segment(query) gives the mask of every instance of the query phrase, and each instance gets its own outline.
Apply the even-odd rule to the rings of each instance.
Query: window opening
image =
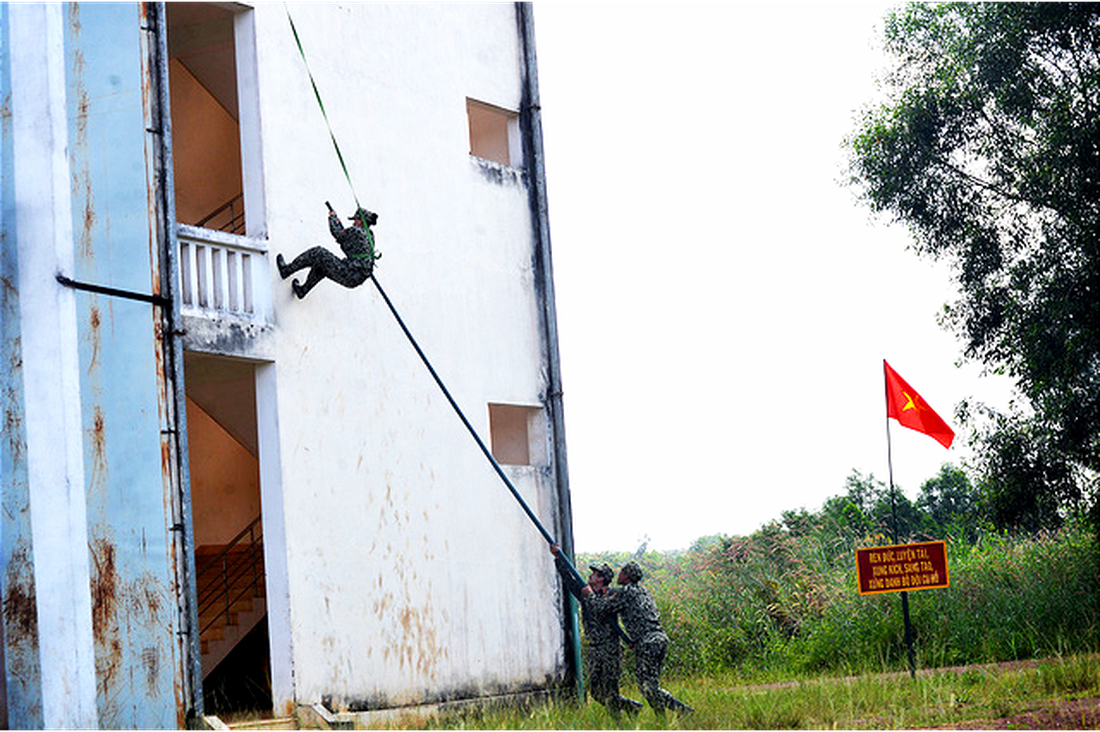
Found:
[[[169,89],[172,123],[173,172],[182,304],[193,313],[216,318],[231,316],[263,321],[270,316],[270,287],[267,276],[267,248],[259,109],[254,11],[246,7],[219,3],[174,3],[166,3]]]
[[[517,167],[522,164],[518,113],[468,98],[467,105],[471,155],[487,160],[510,166]]]
[[[238,94],[236,33],[234,14],[218,5],[205,3],[166,3],[168,27],[169,77],[176,212],[179,223],[244,235],[245,224]]]
[[[491,451],[495,459],[502,465],[542,465],[545,461],[546,449],[544,443],[545,430],[541,421],[542,409],[535,407],[501,404],[489,404],[490,434]]]

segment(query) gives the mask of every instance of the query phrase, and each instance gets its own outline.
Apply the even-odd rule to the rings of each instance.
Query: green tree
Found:
[[[964,355],[1012,378],[1028,403],[1008,418],[994,419],[980,435],[990,469],[984,482],[1002,495],[1043,494],[1038,503],[1071,499],[1084,488],[1095,498],[1100,460],[1100,53],[1100,5],[1081,3],[911,3],[887,17],[885,41],[897,64],[886,79],[887,102],[866,112],[849,142],[852,179],[871,208],[909,225],[918,254],[950,261],[958,283],[959,299],[946,306],[943,321],[962,338]],[[1010,450],[1020,448],[1026,436],[1028,449],[1047,469],[1016,473]],[[1076,487],[1067,491],[1067,475]]]
[[[893,539],[896,533],[898,540],[904,540],[922,525],[923,521],[917,507],[899,490],[895,490],[893,496],[887,486],[870,473],[865,475],[854,469],[845,479],[845,493],[825,500],[817,521],[823,530],[847,539],[862,539],[876,535]],[[785,520],[796,517],[784,515]],[[894,523],[895,514],[897,519],[897,527]]]
[[[1057,458],[1058,451],[1045,445],[1050,436],[1027,421],[1017,421],[998,416],[984,437],[985,450],[980,458],[983,476],[985,510],[996,526],[1030,532],[1059,527],[1063,522],[1060,507],[1077,507],[1081,499],[1080,482],[1069,463]],[[1042,486],[1044,490],[1035,490],[1035,486]]]
[[[880,532],[903,543],[914,539],[914,534],[920,530],[925,523],[922,515],[916,506],[902,493],[900,489],[896,487],[892,497],[889,489],[882,493],[874,507],[872,513],[874,522]]]
[[[875,527],[872,514],[878,495],[885,491],[883,484],[875,479],[873,474],[864,475],[853,469],[845,481],[845,493],[831,497],[824,502],[820,514],[820,522],[824,530],[846,539],[855,539],[865,537],[875,532]]]
[[[974,487],[965,472],[955,466],[944,464],[937,475],[923,483],[915,506],[927,517],[928,530],[939,538],[945,538],[943,534],[950,533],[972,542],[977,539],[982,517],[982,502],[980,490]]]
[[[811,513],[803,507],[803,508],[781,511],[781,521],[783,526],[789,531],[792,536],[800,538],[812,535],[815,530],[819,528],[818,516]]]

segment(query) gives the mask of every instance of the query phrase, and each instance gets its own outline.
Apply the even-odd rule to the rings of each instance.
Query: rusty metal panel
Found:
[[[180,724],[182,677],[178,639],[178,617],[172,547],[169,468],[162,439],[166,395],[160,311],[148,303],[82,292],[77,297],[93,625],[96,659],[97,699],[100,727],[174,728]],[[66,6],[66,68],[76,279],[139,293],[159,293],[159,264],[150,190],[152,162],[146,140],[149,80],[142,30],[142,7],[137,4],[72,3]]]
[[[18,289],[18,260],[16,248],[7,244],[15,241],[14,150],[11,105],[8,5],[0,6],[0,407],[4,411],[0,429],[0,596],[3,602],[2,623],[2,707],[0,721],[7,729],[43,727],[41,674],[38,653],[38,631],[29,516],[29,488],[25,450],[24,403]]]

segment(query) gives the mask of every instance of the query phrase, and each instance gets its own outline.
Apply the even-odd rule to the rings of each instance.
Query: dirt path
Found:
[[[940,729],[1041,729],[1045,730],[1068,729],[1100,729],[1100,698],[1095,697],[1071,700],[1060,700],[1037,705],[1035,709],[1026,712],[1005,717],[982,719],[938,727]],[[930,669],[929,672],[964,672],[969,669],[1008,671],[1018,668],[1030,668],[1040,664],[1039,660],[1019,661],[946,668],[942,669]]]
[[[1068,700],[1043,704],[1034,710],[1006,717],[986,719],[972,720],[962,723],[940,726],[932,729],[977,729],[1014,730],[1029,729],[1055,730],[1068,729],[1100,729],[1100,698]]]
[[[1004,717],[986,718],[933,727],[930,729],[1049,730],[1074,729],[1100,729],[1100,697],[1087,698],[1039,703],[1029,711]],[[923,669],[917,671],[918,676],[931,676],[953,673],[960,674],[972,671],[993,671],[1001,673],[1024,668],[1032,668],[1049,659],[1032,659],[1030,660]],[[766,690],[792,686],[805,682],[793,681],[749,686],[744,688]],[[897,678],[908,676],[907,671],[882,674],[882,678]],[[852,676],[838,679],[838,681],[851,683],[866,677]],[[1100,654],[1085,654],[1095,657]]]

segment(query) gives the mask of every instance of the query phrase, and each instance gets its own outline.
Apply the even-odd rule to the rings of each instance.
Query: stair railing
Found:
[[[200,627],[200,638],[222,618],[228,623],[231,618],[231,608],[236,602],[249,595],[256,597],[264,595],[262,524],[259,515],[224,547],[218,554],[203,562],[196,570],[197,583],[201,588],[197,602],[200,618],[216,607],[217,612]],[[239,582],[244,578],[248,578],[248,583]]]
[[[208,228],[230,233],[241,235],[245,234],[245,223],[243,201],[243,193],[239,193],[215,209],[196,223],[196,227]]]

